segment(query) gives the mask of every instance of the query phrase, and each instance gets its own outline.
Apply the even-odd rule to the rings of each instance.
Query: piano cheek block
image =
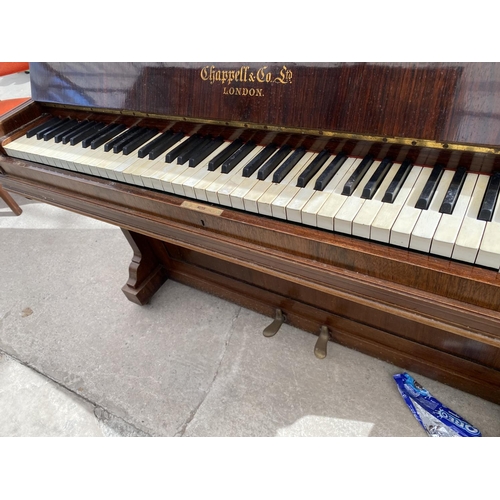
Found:
[[[496,114],[465,115],[461,112],[477,89],[477,75],[483,76],[484,99],[496,110],[500,105],[500,63],[353,64],[249,63],[153,64],[31,63],[32,99],[0,118],[0,197],[9,203],[8,191],[102,220],[120,227],[132,250],[124,293],[133,303],[146,304],[167,279],[173,279],[234,302],[270,317],[262,342],[278,342],[291,325],[311,333],[311,354],[323,359],[336,342],[500,404],[500,280],[500,229],[499,118]],[[55,84],[62,75],[67,86],[64,92]]]

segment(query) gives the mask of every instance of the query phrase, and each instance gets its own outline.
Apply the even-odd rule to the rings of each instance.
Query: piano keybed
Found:
[[[452,171],[439,164],[432,167],[414,165],[407,161],[397,163],[386,157],[381,162],[368,155],[363,158],[352,157],[342,153],[335,155],[325,150],[318,153],[286,145],[262,145],[196,134],[188,135],[149,128],[54,118],[32,129],[25,135],[5,145],[4,150],[13,157],[174,194],[190,198],[367,239],[495,269],[500,269],[500,205],[497,201],[500,188],[500,172],[489,175],[467,172],[462,166]]]

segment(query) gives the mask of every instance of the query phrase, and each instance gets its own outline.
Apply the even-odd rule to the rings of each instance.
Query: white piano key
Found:
[[[344,174],[319,210],[316,215],[317,221],[317,227],[328,229],[333,231],[334,227],[334,219],[336,214],[348,197],[341,194],[345,184],[359,164],[363,160],[359,159],[352,163],[346,171],[343,171]]]
[[[452,254],[452,258],[457,260],[474,263],[478,252],[486,224],[485,221],[476,220],[488,182],[489,176],[481,175],[478,179],[468,208],[462,224],[459,231]]]
[[[128,167],[122,174],[126,182],[130,184],[135,184],[139,186],[144,186],[142,182],[141,177],[151,167],[153,163],[160,159],[150,160],[146,157],[144,158],[137,158],[137,161]]]
[[[37,155],[40,162],[49,165],[68,170],[79,171],[72,165],[67,165],[65,161],[66,156],[71,153],[82,154],[79,147],[72,146],[69,144],[64,144],[56,143],[53,141],[47,141],[44,145],[44,141],[40,140],[33,150],[33,153]]]
[[[208,180],[207,185],[204,189],[207,200],[213,203],[221,204],[221,198],[225,201],[225,205],[229,200],[221,193],[226,193],[234,184],[239,182],[243,179],[242,174],[244,167],[264,148],[260,147],[256,147],[244,158],[228,173],[222,173],[222,163],[216,171],[219,175],[208,176],[207,179]]]
[[[414,207],[432,171],[432,168],[424,168],[415,183],[411,192],[396,218],[390,232],[390,243],[394,245],[408,248],[409,246],[411,234],[420,214],[422,210]]]
[[[422,172],[423,167],[413,166],[401,188],[396,198],[393,203],[384,203],[374,219],[370,229],[370,239],[387,243],[390,241],[391,230],[400,212],[403,208],[407,200],[413,189],[415,183]]]
[[[378,213],[383,206],[382,200],[388,187],[397,173],[401,164],[397,163],[394,163],[377,190],[372,199],[365,200],[362,206],[356,215],[352,222],[352,234],[358,236],[366,238],[370,237],[371,226]]]
[[[138,149],[128,155],[124,155],[122,152],[118,153],[114,153],[112,150],[108,152],[103,152],[101,163],[97,159],[93,166],[98,170],[101,169],[105,169],[107,174],[110,179],[119,181],[120,182],[127,182],[124,174],[129,168],[148,161],[146,158],[138,158]],[[157,134],[156,136],[148,141],[149,142],[159,136],[161,134]],[[101,147],[104,148],[105,144]]]
[[[30,144],[29,139],[24,135],[17,139],[3,146],[6,152],[9,156],[29,161],[32,161],[29,156]]]
[[[162,191],[165,190],[161,180],[163,176],[171,174],[172,170],[176,168],[178,164],[174,162],[168,163],[164,160],[167,154],[178,146],[183,142],[189,138],[185,136],[180,140],[174,144],[157,158],[156,160],[152,160],[151,166],[141,175],[141,179],[145,186]]]
[[[232,206],[231,203],[230,194],[239,187],[242,182],[246,179],[242,175],[244,167],[256,156],[264,149],[262,146],[256,146],[240,163],[228,176],[227,180],[220,188],[217,193],[220,204],[227,206]]]
[[[492,221],[487,222],[476,259],[475,263],[479,265],[489,267],[500,271],[500,203],[497,201],[493,214]]]
[[[25,135],[5,146],[6,152],[12,151],[13,156],[33,162],[42,163],[48,165],[53,165],[53,161],[49,158],[46,157],[47,149],[47,142],[40,140],[35,137],[27,138]]]
[[[304,208],[317,191],[314,188],[317,180],[321,175],[325,167],[327,166],[323,165],[307,184],[307,185],[301,188],[296,186],[296,181],[291,185],[287,187],[273,203],[272,209],[273,213],[273,216],[296,222],[302,223],[302,212]],[[304,169],[321,153],[316,153],[304,168]]]
[[[263,215],[280,217],[273,211],[279,206],[284,203],[285,205],[290,201],[290,197],[286,193],[287,188],[295,187],[299,176],[316,155],[316,153],[305,153],[304,155],[284,178],[280,183],[273,183],[257,201],[258,209],[259,213]],[[284,216],[279,218],[285,218]]]
[[[352,234],[352,222],[355,217],[366,200],[360,197],[365,185],[372,176],[380,164],[380,161],[374,161],[372,165],[368,169],[356,188],[338,211],[334,219],[334,231],[341,232],[347,234]]]
[[[478,174],[468,173],[465,180],[461,191],[452,214],[443,214],[433,237],[430,252],[432,254],[448,257],[452,257],[453,248],[468,207],[478,178]]]
[[[214,203],[218,203],[218,199],[216,194],[211,191],[207,191],[213,183],[219,181],[216,185],[220,186],[224,180],[218,178],[227,174],[222,174],[220,166],[216,171],[210,171],[205,175],[201,177],[200,181],[193,186],[196,199],[205,201],[215,200]],[[208,196],[210,195],[210,200],[209,200]]]
[[[361,161],[361,159],[352,158],[348,158],[341,167],[336,174],[330,181],[323,191],[316,191],[313,184],[326,167],[322,168],[306,187],[300,189],[305,190],[303,195],[300,190],[296,195],[301,199],[297,204],[301,206],[300,212],[301,222],[310,226],[319,227],[317,219],[317,214],[328,199],[343,180],[345,183],[347,173],[351,173]],[[302,203],[305,197],[306,199],[305,203]],[[295,197],[292,203],[295,204]],[[326,162],[327,167],[330,162]]]
[[[203,160],[195,167],[190,167],[177,176],[176,178],[172,180],[172,184],[175,193],[184,196],[195,198],[196,196],[193,188],[190,192],[188,187],[192,187],[196,185],[199,180],[200,180],[210,173],[208,166],[209,162],[227,147],[227,143],[223,143],[214,151]]]
[[[215,182],[222,175],[227,176],[227,174],[222,174],[220,165],[216,170],[212,171],[208,170],[208,164],[212,158],[214,158],[228,147],[228,141],[226,141],[210,155],[209,159],[203,161],[203,167],[199,169],[188,178],[182,180],[182,189],[186,196],[204,201],[209,201],[207,190],[213,182]],[[216,194],[210,191],[210,197],[213,203],[218,203]]]
[[[410,248],[424,252],[429,252],[431,247],[432,239],[439,223],[442,215],[439,211],[451,181],[455,172],[451,170],[444,171],[427,210],[422,211],[413,229],[410,239]]]
[[[250,212],[259,213],[258,206],[258,201],[271,186],[273,185],[272,180],[272,173],[264,180],[260,180],[256,183],[252,185],[250,189],[245,193],[244,198],[244,209]],[[289,152],[286,156],[275,169],[276,170],[285,161],[291,156],[292,152]],[[262,166],[256,171],[258,172]],[[273,154],[270,158],[273,158]]]

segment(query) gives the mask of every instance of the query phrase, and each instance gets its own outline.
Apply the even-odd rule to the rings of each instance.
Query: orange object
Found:
[[[25,98],[16,98],[12,99],[0,100],[0,116],[6,113],[17,106],[25,102],[30,98],[27,97],[23,97]]]
[[[0,76],[3,76],[20,72],[29,70],[29,62],[0,62]]]

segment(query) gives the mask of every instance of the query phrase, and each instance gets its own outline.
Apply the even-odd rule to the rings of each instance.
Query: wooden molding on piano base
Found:
[[[332,340],[398,366],[435,379],[500,404],[500,284],[499,273],[318,230],[219,207],[215,210],[207,204],[186,203],[183,198],[42,165],[0,156],[1,182],[11,191],[116,225],[122,229],[134,252],[124,292],[130,300],[140,304],[147,302],[167,277],[216,295],[271,317],[281,308],[290,324],[317,335],[323,326],[328,328]]]
[[[125,236],[132,248],[134,253],[129,269],[129,279],[122,289],[127,298],[131,301],[140,305],[145,305],[168,278],[167,270],[165,267],[169,260],[162,246],[156,241],[134,232],[122,229]]]

